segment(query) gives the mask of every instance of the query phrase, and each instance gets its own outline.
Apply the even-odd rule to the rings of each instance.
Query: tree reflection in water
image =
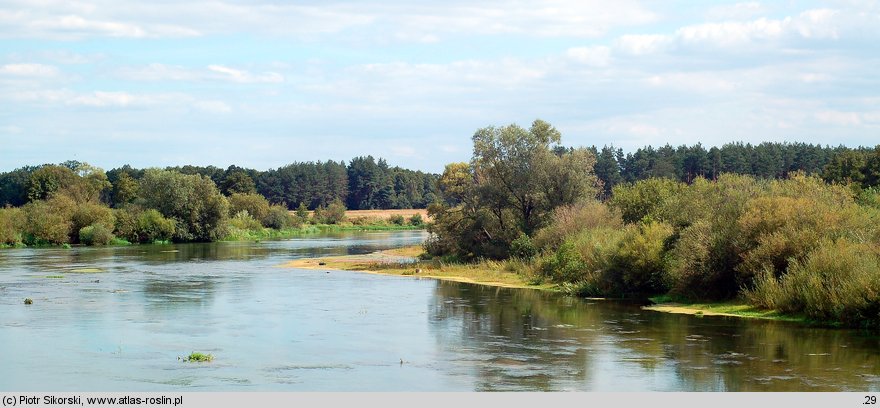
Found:
[[[496,288],[438,281],[430,309],[431,328],[439,347],[451,357],[449,363],[463,375],[471,375],[478,379],[473,386],[478,391],[528,390],[707,391],[860,391],[880,389],[880,342],[875,334],[846,330],[803,327],[796,324],[722,317],[700,317],[643,311],[638,304],[615,301],[588,301],[540,291]]]

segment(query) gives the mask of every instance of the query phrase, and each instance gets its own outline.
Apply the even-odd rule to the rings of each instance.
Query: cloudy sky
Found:
[[[778,141],[875,146],[880,140],[880,5],[877,1],[808,1],[740,2],[551,0],[547,1],[365,1],[157,0],[146,2],[119,0],[0,0],[0,172],[28,164],[80,160],[108,169],[127,163],[140,167],[188,164],[274,168],[296,161],[341,160],[368,154],[387,158],[392,165],[439,172],[445,163],[470,159],[470,137],[479,127],[516,123],[526,126],[535,118],[547,120],[562,131],[564,145],[614,145],[629,150],[646,145]]]

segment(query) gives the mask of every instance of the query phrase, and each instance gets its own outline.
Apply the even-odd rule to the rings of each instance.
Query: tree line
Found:
[[[729,143],[719,147],[704,148],[701,144],[673,147],[668,144],[658,148],[647,146],[625,154],[622,149],[605,145],[601,149],[594,146],[590,148],[596,158],[596,162],[593,171],[602,182],[601,197],[610,198],[613,187],[622,183],[631,183],[649,178],[666,178],[688,183],[699,177],[714,181],[722,174],[729,173],[754,176],[763,179],[783,179],[796,172],[819,175],[827,181],[842,183],[852,181],[871,187],[880,184],[880,150],[866,147],[851,148],[843,146],[834,147],[799,143],[784,143],[766,142],[755,145],[747,143]]]
[[[199,175],[211,180],[223,195],[242,194],[260,194],[272,204],[282,205],[291,210],[303,205],[310,210],[328,206],[338,200],[349,209],[391,209],[424,208],[437,199],[436,182],[438,175],[396,167],[390,167],[384,159],[375,159],[371,156],[355,157],[347,165],[343,162],[297,162],[275,169],[260,171],[232,165],[225,169],[212,166],[195,166],[189,165],[164,168],[185,175]],[[60,167],[74,171],[84,165],[77,161],[69,161],[56,165],[26,166],[0,174],[0,206],[20,207],[33,200],[46,198],[47,194],[65,181]],[[101,201],[112,207],[119,207],[138,199],[137,186],[147,172],[127,165],[106,171],[107,186],[96,193]]]

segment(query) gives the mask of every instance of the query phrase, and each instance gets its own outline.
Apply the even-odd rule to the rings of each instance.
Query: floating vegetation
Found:
[[[179,356],[178,359],[186,362],[211,362],[215,357],[211,354],[206,354],[198,352],[192,352],[190,355],[182,359]]]
[[[70,269],[69,272],[74,273],[100,273],[104,272],[104,270],[97,268],[78,268],[74,269]]]
[[[44,278],[51,279],[61,279],[65,277],[62,275],[46,275],[48,276],[44,276]]]
[[[25,305],[29,305],[33,304],[33,300],[29,298],[25,298],[27,299],[24,299],[24,303]]]

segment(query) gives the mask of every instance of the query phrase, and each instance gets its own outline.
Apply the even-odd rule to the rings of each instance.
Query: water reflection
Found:
[[[879,390],[877,375],[880,367],[880,343],[877,336],[854,331],[810,328],[784,323],[710,317],[702,318],[642,311],[637,304],[602,301],[582,301],[534,291],[499,289],[441,282],[436,287],[431,306],[432,331],[440,348],[459,356],[455,361],[460,369],[471,372],[477,379],[476,390],[621,390],[742,391],[852,391]]]
[[[308,255],[360,253],[418,242],[425,237],[421,232],[394,232],[308,238],[256,243],[229,243],[0,251],[0,390],[95,390],[462,391],[542,390],[661,391],[875,391],[879,389],[878,337],[854,331],[806,328],[790,324],[723,318],[700,318],[642,311],[637,304],[580,300],[540,291],[504,289],[404,277],[281,268],[277,265]],[[213,353],[217,360],[207,365],[183,364],[176,358],[192,351]],[[35,300],[31,306],[21,303],[26,296]]]

